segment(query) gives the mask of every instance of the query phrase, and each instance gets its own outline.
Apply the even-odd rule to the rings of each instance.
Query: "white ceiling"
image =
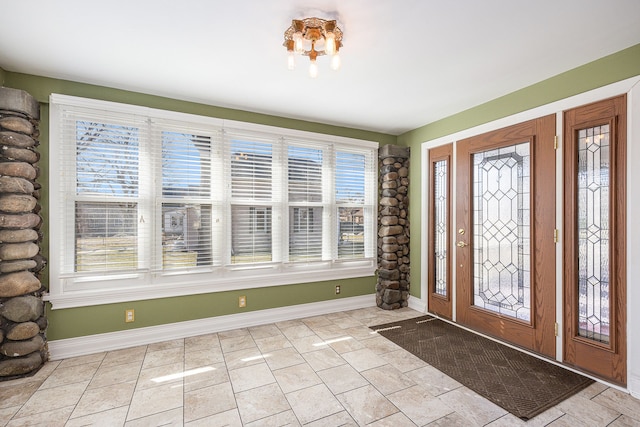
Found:
[[[101,2],[85,0],[0,0],[0,67],[8,71],[59,78],[220,106],[398,135],[628,47],[640,43],[640,0],[241,0],[110,0]],[[282,35],[293,19],[313,16],[337,20],[344,33],[341,70],[333,72],[325,56],[318,59],[320,74],[315,80],[308,77],[308,58],[299,58],[297,69],[288,71]]]

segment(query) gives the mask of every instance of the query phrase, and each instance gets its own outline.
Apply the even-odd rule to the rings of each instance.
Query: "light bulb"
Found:
[[[293,35],[294,45],[294,49],[296,53],[303,53],[304,51],[304,44],[303,46],[304,40],[301,32],[295,32]]]
[[[293,51],[289,51],[288,54],[288,68],[289,70],[293,70],[295,67],[295,60]]]
[[[332,32],[327,32],[326,36],[325,45],[325,53],[328,55],[334,55],[336,52],[335,34]]]
[[[331,67],[333,70],[337,70],[340,68],[341,62],[339,54],[337,52],[332,56],[331,61]]]
[[[318,67],[316,61],[317,60],[311,60],[311,61],[309,69],[309,74],[311,78],[316,78],[318,74]]]

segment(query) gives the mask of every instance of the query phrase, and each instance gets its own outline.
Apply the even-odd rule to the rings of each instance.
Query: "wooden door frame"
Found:
[[[626,201],[627,187],[626,183],[627,115],[626,107],[627,103],[626,95],[622,95],[564,111],[563,123],[564,127],[564,180],[563,241],[564,265],[563,308],[564,329],[563,340],[563,362],[618,384],[626,385],[626,371],[627,367],[626,354],[626,290],[627,286],[626,253]],[[610,129],[610,168],[613,172],[609,178],[609,216],[610,220],[609,247],[610,331],[610,345],[598,343],[578,336],[578,320],[575,308],[578,297],[577,286],[578,264],[577,241],[577,148],[576,133],[578,129],[596,126],[609,123]]]
[[[555,147],[556,115],[552,114],[458,141],[456,160],[457,199],[456,204],[456,228],[466,228],[466,235],[463,239],[468,243],[474,233],[465,223],[465,218],[470,218],[471,198],[460,197],[461,193],[471,195],[470,156],[465,154],[489,149],[509,143],[530,142],[531,158],[531,255],[531,324],[474,307],[472,289],[464,284],[473,284],[473,270],[470,264],[472,245],[456,248],[456,310],[457,322],[478,331],[528,349],[550,358],[556,358],[555,326],[556,312],[556,252],[554,239],[555,221],[555,190],[556,186]],[[474,149],[477,144],[482,144],[482,148]],[[463,148],[466,143],[470,149]]]

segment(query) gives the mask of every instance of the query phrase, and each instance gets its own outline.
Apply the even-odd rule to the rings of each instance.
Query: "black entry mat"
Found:
[[[593,380],[553,364],[547,362],[430,316],[424,316],[413,319],[371,327],[380,334],[454,379],[523,420],[527,420],[553,406],[591,384]]]

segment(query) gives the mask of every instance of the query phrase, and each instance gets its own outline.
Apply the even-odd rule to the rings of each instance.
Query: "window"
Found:
[[[269,127],[59,95],[51,95],[51,241],[59,245],[51,249],[51,285],[48,299],[58,308],[254,287],[373,275],[376,263],[376,143]]]

